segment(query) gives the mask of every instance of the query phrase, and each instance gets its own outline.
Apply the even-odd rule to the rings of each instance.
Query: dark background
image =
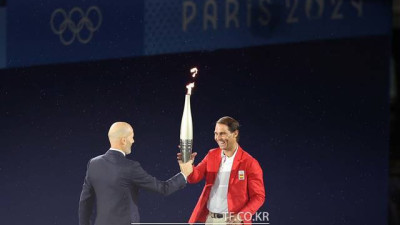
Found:
[[[220,117],[230,115],[242,123],[240,145],[259,161],[264,171],[266,201],[260,211],[268,211],[271,225],[304,224],[387,224],[389,133],[389,74],[390,36],[360,38],[288,44],[232,50],[168,55],[3,70],[0,79],[0,133],[2,148],[0,159],[0,212],[1,224],[78,224],[78,202],[88,160],[108,150],[107,131],[114,121],[126,121],[133,125],[135,132],[135,143],[130,158],[139,161],[147,171],[160,179],[166,180],[179,171],[175,158],[178,151],[180,123],[184,104],[185,86],[190,80],[190,68],[197,65],[199,72],[191,100],[194,129],[194,148],[198,153],[196,164],[204,157],[209,149],[217,146],[213,139],[214,123]],[[139,204],[142,222],[187,222],[203,187],[201,183],[196,185],[188,185],[185,189],[165,198],[156,194],[142,191]]]

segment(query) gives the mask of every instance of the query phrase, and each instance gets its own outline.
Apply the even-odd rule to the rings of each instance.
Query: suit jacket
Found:
[[[138,190],[141,188],[163,194],[168,195],[184,187],[186,183],[184,176],[180,173],[171,178],[167,181],[160,181],[146,172],[137,161],[126,159],[122,153],[110,150],[104,154],[94,158],[89,161],[80,198],[79,209],[79,225],[90,225],[91,217],[93,213],[94,204],[96,204],[96,217],[94,225],[129,225],[133,222],[137,224],[140,220],[137,203],[138,197]]]
[[[248,213],[252,215],[261,207],[265,200],[265,190],[263,180],[263,172],[257,160],[245,151],[239,146],[235,157],[233,163],[230,175],[227,198],[228,202],[228,211],[234,213],[241,213],[242,219],[245,219],[243,214]],[[201,222],[200,223],[205,222],[208,214],[207,204],[210,194],[211,189],[217,176],[220,167],[221,159],[221,151],[220,147],[215,149],[211,149],[203,160],[195,167],[193,173],[187,177],[188,183],[196,183],[200,181],[205,177],[205,186],[189,220],[189,223]],[[251,223],[251,220],[243,220],[247,223]]]

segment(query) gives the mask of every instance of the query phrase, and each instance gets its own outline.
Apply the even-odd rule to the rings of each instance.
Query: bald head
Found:
[[[125,122],[117,122],[113,123],[109,130],[108,135],[111,146],[111,148],[114,148],[119,149],[123,151],[127,154],[130,154],[131,150],[131,147],[134,141],[133,138],[133,129],[131,125]]]
[[[113,123],[109,130],[108,135],[110,142],[111,142],[117,139],[128,136],[131,131],[133,131],[132,127],[127,123],[125,122],[116,122],[114,123]]]

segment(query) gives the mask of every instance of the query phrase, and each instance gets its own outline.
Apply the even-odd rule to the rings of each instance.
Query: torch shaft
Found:
[[[192,139],[188,139],[184,140],[180,139],[180,148],[182,156],[182,158],[183,162],[187,162],[191,159],[190,158],[192,151],[192,145],[193,141]]]
[[[180,135],[180,146],[182,157],[183,162],[186,162],[190,160],[190,156],[192,152],[193,136],[193,128],[191,112],[190,101],[190,95],[186,95],[185,98],[185,102],[184,109],[182,117]]]

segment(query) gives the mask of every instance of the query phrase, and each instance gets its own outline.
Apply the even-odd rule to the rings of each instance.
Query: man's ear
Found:
[[[122,145],[125,146],[127,141],[126,142],[126,138],[124,136],[122,139],[121,137],[121,141],[120,139]]]
[[[239,131],[237,129],[234,133],[234,136],[236,139],[239,133]]]

